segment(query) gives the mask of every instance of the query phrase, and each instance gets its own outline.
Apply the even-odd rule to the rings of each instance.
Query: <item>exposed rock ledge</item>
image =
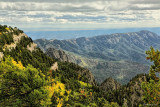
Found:
[[[0,52],[0,62],[1,60],[2,59],[4,55],[3,52]]]
[[[38,44],[32,43],[29,45],[27,45],[27,49],[31,51],[31,52],[36,49],[37,45]]]
[[[5,44],[4,49],[6,48],[10,50],[10,49],[15,48],[17,43],[21,40],[21,38],[25,36],[25,37],[29,37],[24,33],[20,33],[19,35],[13,35],[13,39],[14,43],[9,44],[11,45],[6,45]]]
[[[101,84],[100,88],[105,91],[109,90],[113,90],[111,91],[119,89],[121,86],[121,84],[117,82],[117,81],[110,77],[108,78]]]
[[[49,48],[46,50],[46,54],[50,57],[51,57],[60,61],[65,61],[70,62],[70,58],[68,56],[64,51],[53,48]]]
[[[54,71],[58,70],[58,63],[56,62],[51,66],[50,70],[54,70]]]

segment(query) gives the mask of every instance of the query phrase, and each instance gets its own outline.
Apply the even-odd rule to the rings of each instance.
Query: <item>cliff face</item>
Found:
[[[95,86],[97,85],[95,80],[94,77],[90,71],[86,69],[87,70],[78,71],[79,74],[84,77],[88,79],[88,83]]]
[[[118,90],[121,86],[121,84],[117,82],[117,81],[110,77],[104,81],[100,86],[100,87],[103,91],[114,90]]]
[[[50,57],[51,57],[60,61],[65,61],[70,62],[68,55],[64,52],[64,51],[53,48],[48,48],[45,53]]]
[[[22,39],[27,39],[25,40],[22,42],[26,42],[26,40],[29,39],[32,41],[33,42],[31,42],[27,45],[27,49],[32,52],[33,51],[36,49],[37,45],[37,44],[34,43],[31,39],[32,38],[30,38],[24,33],[22,32],[24,31],[19,31],[19,29],[13,28],[15,29],[7,28],[8,30],[5,32],[3,32],[4,35],[2,36],[7,35],[8,35],[8,36],[10,43],[7,43],[7,42],[3,44],[4,45],[0,47],[3,47],[3,51],[5,51],[7,48],[10,52],[13,48],[14,50],[19,43],[20,45],[20,43]],[[18,33],[13,33],[15,32],[20,32]],[[0,40],[2,38],[1,36]],[[4,36],[3,38],[5,38]],[[2,57],[2,54],[1,55]]]
[[[18,44],[22,38],[23,37],[28,37],[26,34],[22,33],[21,33],[17,35],[15,33],[13,36],[13,43],[9,44],[5,44],[3,48],[4,50],[7,49],[11,50],[11,49],[16,47],[17,46],[17,42]],[[11,31],[7,32],[10,33],[11,33]]]
[[[130,94],[129,99],[130,102],[132,107],[138,106],[139,103],[144,101],[142,100],[143,92],[143,91],[141,87],[142,82],[147,82],[149,79],[148,75],[139,75],[141,76],[137,76],[132,79],[128,84],[127,87],[128,85],[127,89],[130,90]]]
[[[0,62],[1,60],[2,59],[4,55],[3,52],[0,52]]]
[[[100,89],[107,94],[103,95],[106,97],[108,101],[112,101],[111,102],[115,100],[123,107],[138,107],[140,103],[141,104],[143,105],[144,103],[142,98],[144,93],[141,87],[142,82],[148,82],[149,80],[149,75],[145,74],[138,74],[138,75],[131,79],[129,83],[127,85],[123,85],[123,86],[113,79],[111,78],[106,79],[100,86]],[[127,106],[122,106],[122,105],[126,105]]]

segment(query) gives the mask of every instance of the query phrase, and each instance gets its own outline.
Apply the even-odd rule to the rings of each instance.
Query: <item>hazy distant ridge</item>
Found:
[[[62,31],[36,31],[26,32],[33,40],[38,39],[44,38],[45,39],[54,39],[63,40],[76,38],[83,37],[91,37],[99,35],[103,35],[117,33],[135,32],[137,32],[143,30],[148,30],[158,34],[159,36],[160,34],[160,28],[156,27],[158,28],[130,28],[114,29],[101,29],[93,30],[95,29],[91,30],[68,30],[64,31],[66,30]]]

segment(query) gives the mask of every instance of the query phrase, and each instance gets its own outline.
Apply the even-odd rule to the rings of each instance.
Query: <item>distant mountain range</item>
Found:
[[[72,62],[74,62],[84,67],[89,68],[94,75],[96,79],[99,83],[102,83],[106,78],[111,77],[119,81],[123,84],[128,82],[131,78],[140,73],[144,73],[148,72],[149,67],[150,63],[146,61],[145,56],[145,51],[149,49],[151,45],[155,48],[160,49],[160,36],[154,33],[149,31],[143,30],[144,31],[125,33],[116,33],[114,34],[97,36],[88,38],[84,37],[79,38],[75,39],[65,40],[55,40],[57,39],[51,40],[41,39],[35,40],[39,47],[44,51],[49,48],[53,48],[60,49],[64,51],[69,55],[74,56],[74,59],[72,56]]]
[[[38,39],[42,39],[43,38],[48,40],[53,39],[64,40],[69,39],[73,39],[83,37],[91,37],[99,35],[103,35],[117,33],[135,32],[137,32],[143,30],[147,30],[155,33],[159,35],[160,35],[160,28],[158,27],[154,28],[128,28],[112,29],[100,29],[84,30],[70,30],[54,31],[35,31],[25,32],[26,34],[34,40]]]

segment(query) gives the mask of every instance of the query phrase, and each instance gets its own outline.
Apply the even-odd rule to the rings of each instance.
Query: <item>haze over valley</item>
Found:
[[[133,32],[137,32],[143,30],[147,30],[155,33],[159,35],[160,35],[160,28],[156,27],[158,28],[127,28],[111,29],[94,29],[86,30],[88,29],[84,30],[64,30],[60,31],[62,30],[58,31],[59,30],[55,31],[57,30],[53,31],[32,31],[24,32],[28,35],[34,40],[39,39],[54,39],[62,40],[73,39],[81,37],[91,37],[101,35],[103,35],[117,33],[122,33]]]

